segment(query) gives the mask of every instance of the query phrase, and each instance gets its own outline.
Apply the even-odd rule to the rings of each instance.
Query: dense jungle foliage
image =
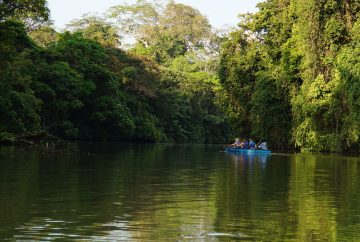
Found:
[[[0,1],[0,140],[26,133],[44,131],[65,139],[208,143],[224,143],[237,136],[266,140],[272,148],[292,148],[315,151],[359,151],[360,115],[360,0],[268,0],[258,4],[259,12],[242,15],[237,29],[225,36],[217,34],[203,15],[192,7],[171,1],[163,2],[139,0],[134,4],[116,5],[100,16],[86,15],[69,23],[65,31],[57,32],[51,25],[46,1],[24,0]]]
[[[222,84],[229,95],[231,102],[229,106],[235,120],[240,120],[238,124],[245,136],[261,137],[276,146],[296,147],[302,150],[321,151],[344,151],[348,150],[359,151],[360,119],[360,28],[360,1],[356,0],[268,0],[259,4],[257,13],[242,16],[238,31],[232,32],[224,46],[221,61],[219,75]]]
[[[0,3],[0,126],[0,139],[10,139],[14,136],[44,130],[53,135],[67,139],[92,140],[112,140],[158,142],[223,143],[229,141],[230,128],[220,106],[221,90],[216,73],[218,63],[208,45],[213,44],[211,28],[207,19],[196,10],[188,6],[171,2],[161,6],[144,1],[139,1],[133,5],[118,6],[111,8],[105,17],[86,16],[69,24],[67,31],[60,33],[56,32],[47,21],[49,14],[45,1],[17,1],[11,0]],[[119,46],[121,39],[120,33],[128,34],[127,38],[134,37],[137,42],[125,52]],[[187,18],[180,18],[180,13],[184,14]],[[174,23],[172,27],[167,26]]]

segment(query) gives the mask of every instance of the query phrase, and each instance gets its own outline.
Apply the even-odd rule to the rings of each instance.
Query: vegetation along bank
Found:
[[[13,137],[22,137],[26,134],[44,132],[64,139],[83,140],[108,140],[154,142],[199,143],[225,143],[237,136],[265,140],[274,148],[283,148],[319,151],[359,151],[360,113],[360,1],[310,0],[268,0],[258,4],[259,12],[241,16],[238,27],[230,31],[221,32],[213,29],[205,16],[192,7],[171,1],[163,3],[139,0],[135,3],[114,6],[100,16],[87,15],[68,24],[67,29],[61,32],[56,31],[49,20],[50,13],[45,0],[0,1],[0,140],[9,140]]]

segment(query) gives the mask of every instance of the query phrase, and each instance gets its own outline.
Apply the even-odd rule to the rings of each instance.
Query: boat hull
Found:
[[[229,148],[229,147],[225,149],[225,152],[235,153],[252,154],[271,154],[271,150],[261,150],[249,149],[233,148]]]

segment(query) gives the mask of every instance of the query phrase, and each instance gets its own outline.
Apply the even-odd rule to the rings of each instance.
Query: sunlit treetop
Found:
[[[0,0],[0,22],[2,22],[11,19],[21,20],[28,21],[35,21],[44,22],[49,20],[49,10],[47,6],[47,0]]]

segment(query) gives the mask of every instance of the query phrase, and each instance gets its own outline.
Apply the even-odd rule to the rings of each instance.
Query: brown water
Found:
[[[179,145],[127,145],[116,143],[98,143],[96,144],[80,144],[79,153],[73,154],[60,153],[48,154],[33,150],[4,147],[0,148],[0,240],[83,240],[114,241],[118,240],[131,241],[233,241],[239,240],[350,241],[360,241],[360,157],[316,155],[296,155],[274,154],[270,156],[243,156],[223,153],[221,146]]]

